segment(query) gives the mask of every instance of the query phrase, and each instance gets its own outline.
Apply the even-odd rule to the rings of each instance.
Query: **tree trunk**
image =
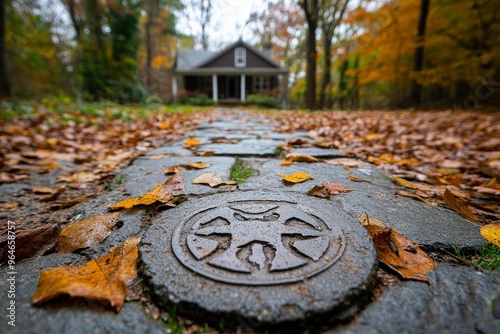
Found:
[[[7,68],[5,58],[5,0],[3,0],[0,9],[0,98],[10,98],[10,85],[8,79]]]
[[[326,92],[331,83],[331,53],[332,37],[324,31],[323,38],[323,44],[324,62],[324,66],[322,74],[320,89],[319,98],[319,106],[318,104],[319,109],[323,109],[325,106],[326,96]]]
[[[305,13],[306,19],[308,25],[307,30],[307,44],[306,83],[306,107],[312,110],[316,110],[316,60],[317,56],[316,43],[316,33],[318,22],[318,0],[302,0],[300,4]]]
[[[424,46],[423,44],[425,36],[427,18],[429,10],[429,6],[430,0],[422,0],[421,3],[419,20],[418,25],[417,41],[418,45],[415,51],[413,74],[416,75],[423,69],[424,57]],[[411,84],[411,98],[414,108],[419,108],[421,103],[421,85],[416,78],[413,78]]]
[[[155,6],[156,0],[148,0],[146,6],[147,4],[147,17],[145,27],[145,33],[146,55],[146,67],[145,71],[146,79],[146,84],[149,89],[153,86],[152,69],[153,50],[152,39],[152,32],[154,21],[155,10]]]

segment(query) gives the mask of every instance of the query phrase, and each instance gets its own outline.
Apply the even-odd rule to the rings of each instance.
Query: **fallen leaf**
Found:
[[[443,195],[443,198],[446,203],[456,212],[466,219],[467,219],[473,222],[478,223],[479,221],[478,217],[470,210],[466,203],[466,202],[453,195],[453,193],[447,189],[446,189]]]
[[[398,195],[406,197],[411,197],[419,200],[423,202],[432,206],[436,207],[438,206],[437,203],[432,202],[418,195],[402,190],[397,190],[395,193]]]
[[[172,202],[173,197],[181,194],[184,189],[184,182],[180,173],[176,173],[165,182],[166,183],[156,185],[152,190],[140,196],[124,200],[108,207],[110,210],[125,209],[129,209],[135,206],[142,205],[150,205],[158,201],[168,205],[176,206]]]
[[[122,163],[137,156],[137,153],[129,151],[128,151],[126,152],[125,152],[110,156],[106,157],[106,159],[102,161],[98,164],[98,168],[104,172],[109,172],[113,171]]]
[[[324,162],[333,165],[343,165],[349,167],[366,167],[367,165],[368,164],[360,160],[349,158],[335,158],[337,159],[324,160]]]
[[[296,139],[292,139],[288,140],[288,145],[299,146],[308,145],[309,143],[309,141],[299,138],[294,138]]]
[[[214,150],[206,150],[202,152],[201,152],[200,156],[212,156],[216,153],[215,152]]]
[[[99,174],[95,174],[90,172],[87,172],[83,171],[85,172],[81,172],[67,176],[60,176],[57,181],[60,181],[74,183],[78,184],[83,183],[93,182],[93,181],[101,179],[101,177]]]
[[[293,153],[289,153],[287,154],[286,154],[285,158],[294,162],[309,162],[311,163],[319,162],[323,161],[310,155],[305,154]]]
[[[280,164],[280,166],[288,166],[293,164],[293,161],[287,160],[283,161],[281,161]]]
[[[216,138],[212,138],[210,139],[212,143],[221,144],[237,144],[239,141],[239,139],[229,139],[222,137],[218,137]]]
[[[167,167],[165,170],[165,174],[173,174],[180,173],[180,171],[185,170],[185,167],[178,165],[179,166],[175,166]]]
[[[365,181],[355,176],[351,175],[349,175],[349,179],[354,182],[363,182]]]
[[[197,162],[188,162],[187,165],[188,166],[191,168],[196,169],[203,169],[211,166],[210,164],[206,163],[204,163],[199,161]]]
[[[34,257],[41,256],[52,249],[54,247],[61,232],[61,228],[57,223],[53,223],[30,230],[24,231],[16,235],[15,252],[15,260],[16,262]],[[0,264],[6,263],[9,259],[9,247],[5,245],[0,256]]]
[[[432,284],[430,280],[423,275],[434,270],[435,264],[434,260],[421,250],[419,246],[398,232],[389,228],[384,228],[377,227],[367,229],[371,235],[377,251],[377,256],[380,261],[402,276],[403,278],[417,280]]]
[[[282,178],[285,181],[291,183],[300,183],[309,180],[314,179],[312,176],[304,172],[295,172],[297,173],[287,174],[279,174]]]
[[[45,202],[49,202],[54,201],[66,190],[66,186],[59,186],[54,189],[53,192],[47,195],[40,198],[40,201]]]
[[[482,236],[489,242],[496,245],[496,246],[500,247],[500,224],[490,224],[482,226],[480,231]]]
[[[51,188],[45,187],[37,187],[39,188],[34,188],[32,189],[33,193],[38,194],[52,194],[57,191],[56,190]]]
[[[319,186],[317,185],[308,191],[308,195],[323,198],[328,198],[330,195],[330,191],[324,186]]]
[[[28,175],[18,175],[10,174],[5,172],[1,172],[0,175],[0,184],[5,183],[12,183],[20,180],[25,179],[29,177]]]
[[[395,182],[397,184],[403,187],[411,189],[418,189],[418,186],[413,183],[402,178],[396,176],[392,176],[392,178]]]
[[[9,201],[11,202],[0,203],[0,208],[9,210],[13,211],[18,209],[21,204],[21,203],[13,201]]]
[[[92,259],[83,266],[64,266],[41,271],[37,288],[34,294],[31,298],[31,302],[36,306],[63,295],[68,295],[71,297],[81,297],[89,300],[108,301],[116,311],[120,310],[125,300],[127,288],[127,283],[137,276],[136,264],[137,264],[139,237],[134,237],[126,240],[108,254],[96,260]]]
[[[357,219],[361,224],[363,226],[366,228],[369,226],[374,226],[379,228],[380,229],[386,228],[386,227],[385,223],[381,220],[377,218],[371,216],[366,213],[363,213],[365,214],[356,217]]]
[[[332,182],[322,182],[323,186],[330,191],[330,193],[334,195],[348,192],[353,191],[353,188],[347,186],[340,183]]]
[[[78,249],[92,247],[98,245],[108,236],[112,233],[112,229],[120,219],[120,213],[112,213],[108,214],[98,214],[78,222],[71,224],[63,229],[55,248],[57,253],[70,253]]]
[[[326,149],[331,148],[335,146],[333,142],[325,141],[316,141],[315,143],[314,141],[314,146],[321,148],[322,148]]]
[[[189,138],[184,141],[183,147],[188,149],[193,150],[197,149],[198,145],[202,142],[199,139],[195,138]]]
[[[227,181],[223,181],[220,177],[213,173],[207,173],[199,176],[195,178],[192,182],[194,184],[204,184],[208,185],[213,188],[223,184],[230,185],[232,185],[236,184],[236,181],[231,181],[233,180]]]

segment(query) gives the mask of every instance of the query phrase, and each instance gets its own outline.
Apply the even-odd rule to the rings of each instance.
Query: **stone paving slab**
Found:
[[[165,333],[165,327],[159,322],[155,321],[145,314],[141,306],[136,303],[125,303],[119,313],[95,303],[78,300],[61,304],[61,302],[48,303],[43,306],[37,307],[31,306],[30,299],[36,289],[41,270],[66,265],[82,265],[87,261],[84,257],[74,254],[54,254],[31,260],[27,260],[16,264],[16,295],[15,299],[16,313],[15,327],[8,325],[6,317],[2,317],[0,328],[0,333],[20,333],[27,334],[50,333],[70,333],[74,334],[99,333]],[[6,279],[9,275],[6,267],[1,267],[0,272],[0,289],[4,295],[9,289]],[[6,295],[0,299],[1,308],[6,315],[9,300]]]
[[[216,188],[212,188],[206,185],[192,184],[193,179],[205,173],[215,173],[224,180],[229,180],[230,176],[230,167],[234,164],[235,158],[229,157],[165,157],[157,159],[149,156],[135,160],[133,164],[120,172],[127,177],[123,184],[128,194],[133,198],[149,191],[158,184],[166,181],[170,176],[165,174],[165,169],[168,167],[185,164],[190,161],[194,162],[199,161],[210,164],[210,167],[200,170],[182,170],[181,174],[184,180],[185,188],[184,195],[197,195],[210,194],[224,191],[226,186],[220,186]]]
[[[438,264],[434,271],[427,275],[434,285],[428,285],[422,282],[410,281],[405,281],[391,287],[380,296],[379,300],[370,305],[362,312],[354,323],[346,328],[329,331],[328,333],[365,333],[369,334],[402,333],[492,333],[500,333],[500,320],[492,317],[492,299],[500,297],[500,273],[480,273],[469,267],[458,267],[447,264]]]
[[[236,192],[209,196],[199,200],[186,202],[157,218],[143,239],[140,251],[142,274],[146,279],[156,302],[167,308],[174,303],[179,303],[178,311],[182,314],[209,321],[238,325],[234,320],[241,320],[275,325],[284,322],[293,322],[324,316],[337,319],[352,316],[367,299],[375,279],[376,259],[374,247],[365,229],[353,218],[321,199],[295,194],[285,194],[261,192]],[[233,236],[231,241],[212,239],[220,234]],[[286,235],[296,235],[297,240],[286,246]],[[264,254],[255,249],[255,245],[270,248]],[[203,237],[208,229],[214,229],[213,235]],[[308,249],[306,238],[314,237]],[[221,225],[220,219],[227,221],[230,225]],[[312,229],[308,224],[318,225],[318,229]],[[325,251],[317,251],[326,245]]]
[[[326,159],[331,158],[342,158],[347,157],[347,155],[338,150],[332,149],[325,149],[314,147],[308,147],[304,148],[293,148],[290,153],[304,154],[313,156],[313,157]]]
[[[218,143],[212,144],[201,144],[198,153],[208,150],[213,150],[216,156],[276,156],[276,151],[280,142],[274,140],[260,139],[245,139],[233,144]]]

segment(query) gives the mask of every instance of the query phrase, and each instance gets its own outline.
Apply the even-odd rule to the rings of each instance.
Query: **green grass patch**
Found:
[[[467,251],[467,252],[460,248],[454,247],[455,254],[462,260],[466,262],[470,262],[476,266],[489,271],[496,271],[500,269],[500,247],[490,243],[487,243],[478,247],[471,251]]]
[[[110,191],[114,190],[124,183],[126,179],[126,175],[122,174],[118,173],[120,174],[116,174],[109,184],[106,189]]]
[[[230,179],[236,181],[238,185],[239,184],[243,184],[249,177],[253,175],[256,171],[248,162],[237,158],[234,164],[231,166],[230,171]]]

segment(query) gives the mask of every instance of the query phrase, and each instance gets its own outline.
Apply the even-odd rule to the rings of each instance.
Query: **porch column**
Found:
[[[245,93],[246,86],[245,88],[246,80],[246,76],[247,75],[243,74],[241,76],[241,82],[240,86],[241,94],[241,102],[245,102],[245,98],[247,97],[245,95],[246,91]]]
[[[175,101],[177,100],[178,92],[177,76],[174,74],[172,78],[172,90],[173,100]]]
[[[213,74],[212,78],[213,92],[213,100],[214,102],[218,102],[218,78],[217,74]]]

